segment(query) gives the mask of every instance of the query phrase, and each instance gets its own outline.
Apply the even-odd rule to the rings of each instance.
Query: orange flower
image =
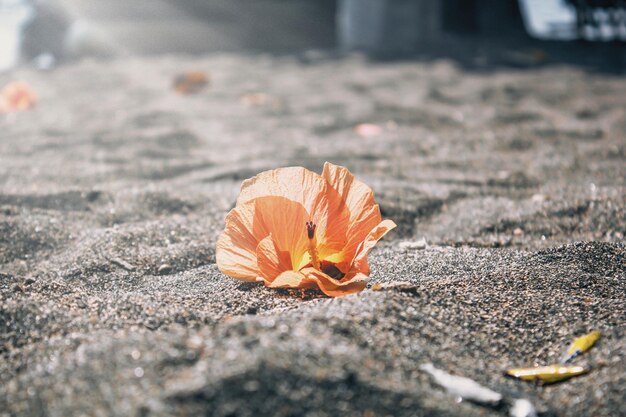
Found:
[[[37,96],[35,93],[27,83],[20,81],[16,81],[8,84],[4,87],[0,93],[0,113],[2,113],[25,110],[35,105],[37,101]]]
[[[216,253],[217,265],[223,273],[237,279],[245,281],[262,281],[266,286],[274,288],[319,288],[328,296],[340,296],[364,290],[368,279],[369,269],[367,254],[381,237],[396,226],[392,220],[382,221],[379,206],[375,203],[372,190],[353,176],[347,169],[326,162],[321,176],[301,167],[281,168],[264,172],[243,182],[236,206],[226,217],[225,229],[218,239]]]

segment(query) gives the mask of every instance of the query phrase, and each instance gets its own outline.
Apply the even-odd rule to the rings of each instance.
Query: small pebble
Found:
[[[169,274],[172,270],[172,266],[168,264],[163,264],[159,266],[158,271],[157,271],[159,275],[164,275]]]
[[[544,202],[547,199],[545,195],[541,194],[535,194],[531,197],[531,201],[538,203]]]
[[[383,130],[379,125],[368,123],[363,123],[354,127],[355,133],[362,137],[373,137],[382,134]]]
[[[204,342],[201,336],[197,335],[192,335],[187,339],[186,343],[186,347],[189,349],[196,350],[200,349],[203,345]]]
[[[252,380],[244,383],[243,388],[245,391],[249,392],[253,392],[258,391],[261,385],[258,381]]]
[[[151,330],[157,330],[160,326],[162,324],[155,320],[147,320],[147,321],[143,323],[145,327]]]

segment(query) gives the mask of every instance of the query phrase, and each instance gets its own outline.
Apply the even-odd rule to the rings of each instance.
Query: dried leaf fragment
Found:
[[[34,107],[38,100],[37,96],[33,89],[26,82],[20,81],[15,81],[6,85],[0,92],[0,113],[4,113],[22,111]]]
[[[523,368],[512,368],[507,370],[505,374],[512,377],[527,381],[534,381],[543,384],[549,384],[558,382],[590,372],[589,369],[581,366],[571,366],[554,364],[546,366]]]
[[[564,364],[569,362],[578,356],[587,351],[600,339],[601,335],[600,331],[593,331],[575,339],[569,347],[566,353],[561,362]]]
[[[180,94],[184,95],[193,94],[197,93],[207,86],[209,82],[209,77],[205,72],[199,71],[191,71],[179,75],[174,78],[173,85],[174,90]]]
[[[281,108],[283,104],[281,100],[273,95],[261,92],[251,93],[245,94],[240,97],[240,101],[244,106],[249,107],[269,107],[275,110],[277,110]]]

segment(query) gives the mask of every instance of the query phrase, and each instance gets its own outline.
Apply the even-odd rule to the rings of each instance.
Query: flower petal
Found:
[[[230,211],[225,220],[225,229],[218,239],[216,251],[216,262],[222,272],[232,277],[247,281],[255,281],[257,277],[262,275],[257,263],[257,248],[260,242],[271,234],[274,242],[279,251],[289,253],[292,265],[299,265],[307,251],[308,243],[305,224],[309,217],[304,207],[300,204],[282,197],[261,197],[239,205]],[[290,264],[289,269],[294,269]]]
[[[369,267],[367,257],[369,252],[383,236],[397,226],[392,220],[384,220],[371,230],[368,235],[359,247],[355,256],[351,264],[350,271],[347,275],[347,277],[354,273],[358,273],[369,274]]]
[[[280,251],[275,242],[272,235],[269,235],[260,242],[256,249],[258,267],[265,282],[272,282],[285,271],[293,270],[291,257],[288,251]]]
[[[286,167],[263,172],[250,179],[244,181],[237,201],[237,205],[247,202],[260,197],[269,196],[283,197],[302,204],[310,216],[309,220],[313,221],[316,225],[316,233],[318,244],[318,255],[323,258],[342,251],[348,241],[349,209],[337,191],[333,188],[319,175],[302,167]]]
[[[286,255],[279,255],[283,262],[280,266],[288,269],[295,270],[299,269],[301,262],[308,249],[308,240],[306,224],[310,216],[301,204],[283,197],[272,196],[274,197],[261,197],[254,200],[255,210],[253,226],[253,234],[261,240],[271,234],[272,240],[277,252],[283,252],[289,254],[289,264],[284,263]],[[264,250],[271,249],[270,245],[264,243]]]
[[[349,211],[349,223],[346,231],[347,241],[341,254],[330,260],[336,263],[339,268],[345,272],[348,268],[359,246],[366,238],[372,229],[382,221],[379,207],[375,202],[373,192],[370,187],[358,180],[346,168],[326,162],[323,171],[322,176],[332,188],[336,190],[336,194],[329,193],[329,197],[337,196],[347,207]]]
[[[286,271],[282,273],[271,282],[265,281],[265,286],[272,288],[316,288],[316,283],[306,278],[302,273],[293,271]]]
[[[311,214],[311,219],[317,226],[316,232],[318,245],[317,244],[318,256],[323,259],[342,252],[348,242],[348,236],[347,238],[350,216],[348,207],[335,190],[327,184],[325,192],[320,197],[316,203]]]
[[[334,279],[322,272],[313,268],[304,268],[301,272],[306,278],[309,281],[315,282],[320,290],[330,297],[335,297],[342,296],[362,291],[366,287],[368,280],[368,276],[361,273],[354,273],[350,279],[339,281]]]
[[[237,205],[241,204],[260,197],[273,196],[283,197],[302,204],[307,212],[311,213],[319,198],[319,195],[324,193],[326,186],[325,182],[321,176],[313,172],[302,167],[286,167],[263,172],[249,179],[245,180],[242,184],[240,194],[237,200]]]
[[[254,207],[254,203],[249,203],[234,208],[227,215],[225,221],[225,229],[219,236],[216,247],[216,262],[220,270],[225,274],[238,279],[246,281],[255,281],[260,274],[257,264],[256,250],[259,240],[253,233]]]

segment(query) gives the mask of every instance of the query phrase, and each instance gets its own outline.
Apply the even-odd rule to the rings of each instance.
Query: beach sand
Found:
[[[22,68],[0,76],[0,84],[19,78],[29,82],[41,97],[36,108],[0,118],[0,416],[267,416],[505,416],[508,410],[455,401],[418,368],[427,361],[455,375],[464,375],[508,396],[528,398],[544,416],[626,416],[626,279],[626,79],[566,66],[470,71],[448,61],[371,63],[358,56],[335,58],[316,53],[295,57],[262,55],[215,55],[204,58],[164,57],[79,62],[44,73]],[[384,216],[399,224],[371,253],[371,283],[385,284],[382,289],[330,300],[315,292],[278,291],[236,281],[221,274],[215,264],[215,243],[227,211],[233,207],[241,181],[269,168],[298,165],[320,172],[325,160],[348,167],[374,190]],[[592,366],[591,373],[545,388],[502,376],[505,368],[557,362],[573,338],[593,329],[603,332],[599,343],[574,363]],[[188,70],[206,71],[211,85],[193,95],[178,95],[171,87],[173,78]],[[379,124],[381,133],[364,138],[353,131],[361,123]]]

